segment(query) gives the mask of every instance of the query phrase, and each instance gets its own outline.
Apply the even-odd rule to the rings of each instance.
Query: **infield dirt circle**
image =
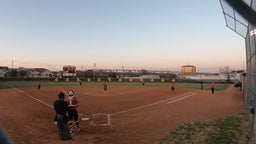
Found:
[[[187,122],[202,121],[207,121],[238,114],[244,112],[243,98],[240,91],[231,85],[226,91],[218,91],[214,94],[207,90],[177,89],[174,95],[170,95],[170,88],[166,87],[128,86],[110,86],[108,93],[104,93],[102,86],[86,86],[42,87],[41,91],[36,88],[8,89],[0,90],[0,107],[1,115],[0,120],[1,124],[13,141],[17,144],[61,144],[63,143],[58,137],[57,127],[54,123],[54,119],[55,113],[52,107],[53,103],[57,98],[57,94],[63,90],[67,91],[73,89],[80,103],[79,110],[80,118],[89,118],[89,120],[80,120],[81,130],[72,134],[72,140],[63,142],[67,144],[154,144],[170,132],[179,126]]]

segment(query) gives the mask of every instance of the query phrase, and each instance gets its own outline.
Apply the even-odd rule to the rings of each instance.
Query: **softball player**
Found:
[[[173,84],[171,87],[171,94],[174,94],[175,92],[175,86]]]
[[[69,90],[71,91],[68,91],[68,99],[66,101],[68,104],[68,109],[69,107],[68,111],[69,123],[68,121],[70,128],[70,133],[74,132],[73,131],[73,120],[75,123],[76,127],[76,131],[80,131],[80,129],[78,117],[78,113],[77,109],[79,105],[77,98],[76,98],[73,90]]]
[[[175,79],[172,79],[171,94],[174,94],[175,92]]]
[[[38,90],[40,90],[41,86],[41,82],[38,82],[37,85]]]
[[[106,94],[107,92],[107,84],[108,86],[107,81],[106,79],[103,83],[104,91]]]

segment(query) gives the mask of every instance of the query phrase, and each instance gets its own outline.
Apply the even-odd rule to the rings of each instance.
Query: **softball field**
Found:
[[[36,87],[32,88],[21,88],[1,89],[0,94],[1,98],[0,103],[0,112],[1,110],[0,122],[13,141],[17,144],[59,144],[63,143],[58,137],[57,127],[54,123],[54,119],[55,113],[53,109],[53,103],[57,98],[57,94],[62,91],[67,91],[73,89],[79,101],[79,111],[81,130],[72,134],[73,140],[63,142],[69,144],[155,144],[166,135],[177,127],[187,122],[202,121],[207,121],[238,114],[244,112],[244,105],[243,98],[240,91],[231,85],[224,91],[217,91],[214,95],[208,90],[198,90],[182,88],[177,88],[175,94],[171,94],[170,87],[146,86],[110,86],[107,94],[103,92],[103,86],[96,85],[94,86],[88,86],[68,86],[42,87],[40,91]]]

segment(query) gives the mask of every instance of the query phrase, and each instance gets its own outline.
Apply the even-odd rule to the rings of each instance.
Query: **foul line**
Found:
[[[196,94],[197,93],[192,93],[192,94],[179,98],[176,99],[172,101],[167,102],[167,104],[175,103],[176,102],[184,99],[192,96]]]
[[[167,103],[173,102],[170,100],[174,100],[173,103],[177,101],[181,100],[196,94],[197,93],[192,93],[192,95],[189,91],[188,93],[186,93],[182,95],[178,96],[168,99],[160,101],[146,105],[133,108],[117,112],[109,114],[109,115],[113,115],[125,113],[131,111],[140,109],[151,106],[156,105],[160,103],[166,102],[169,101],[171,101]]]
[[[45,105],[53,109],[54,107],[51,105],[50,105],[47,103],[41,100],[30,95],[22,90],[21,90],[10,85],[12,88],[19,92],[24,94],[29,97]]]

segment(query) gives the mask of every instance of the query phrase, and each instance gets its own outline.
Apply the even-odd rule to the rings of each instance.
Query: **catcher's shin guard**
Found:
[[[72,123],[74,122],[70,121],[67,123],[69,124],[70,132],[71,134],[73,131]]]

